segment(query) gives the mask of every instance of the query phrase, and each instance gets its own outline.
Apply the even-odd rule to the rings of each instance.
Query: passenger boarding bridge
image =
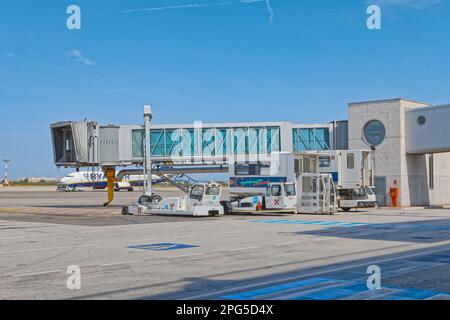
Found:
[[[347,135],[347,121],[341,121],[318,125],[297,125],[286,122],[211,124],[175,125],[151,125],[151,154],[153,163],[168,163],[180,165],[207,164],[227,164],[229,157],[250,157],[258,160],[269,157],[274,152],[295,152],[316,151],[348,148]],[[73,122],[57,122],[51,126],[55,165],[66,167],[87,167],[100,166],[104,167],[136,165],[143,165],[145,127],[138,125],[100,125],[96,122],[88,121]]]

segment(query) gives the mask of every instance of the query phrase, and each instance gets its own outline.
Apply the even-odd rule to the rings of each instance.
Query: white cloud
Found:
[[[72,49],[68,54],[76,59],[74,60],[85,64],[91,66],[96,65],[96,63],[87,57],[83,55],[82,51],[79,49]]]
[[[366,2],[372,4],[377,4],[382,6],[401,7],[405,7],[412,8],[418,10],[424,9],[441,3],[444,1],[442,0],[371,0],[373,1],[369,0]]]

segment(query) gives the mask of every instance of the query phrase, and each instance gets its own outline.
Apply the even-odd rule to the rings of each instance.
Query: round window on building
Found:
[[[363,132],[365,141],[370,145],[373,146],[377,146],[381,144],[384,140],[386,135],[386,131],[385,127],[383,123],[377,120],[372,120],[365,124]]]
[[[426,122],[426,118],[423,116],[419,116],[417,119],[417,121],[419,125],[424,125]]]

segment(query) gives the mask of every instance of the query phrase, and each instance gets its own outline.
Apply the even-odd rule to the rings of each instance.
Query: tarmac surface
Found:
[[[401,299],[450,299],[450,209],[412,209],[408,210],[374,209],[331,216],[297,215],[243,216],[233,215],[216,218],[195,218],[148,216],[121,216],[121,206],[134,203],[140,192],[117,192],[114,205],[107,208],[101,207],[107,196],[104,191],[73,193],[58,193],[52,188],[0,189],[0,299],[236,299],[240,300],[263,299]],[[367,286],[369,265],[380,269],[381,288],[372,290]],[[73,265],[80,270],[80,290],[73,287]],[[175,189],[161,189],[160,194],[167,196],[179,194]]]

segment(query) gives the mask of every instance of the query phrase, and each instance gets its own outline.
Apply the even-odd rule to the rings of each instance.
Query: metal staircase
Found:
[[[191,177],[185,174],[181,174],[172,176],[170,177],[166,175],[159,173],[154,173],[165,182],[169,183],[177,188],[187,194],[190,192],[190,185],[198,183],[198,181],[197,181]]]

